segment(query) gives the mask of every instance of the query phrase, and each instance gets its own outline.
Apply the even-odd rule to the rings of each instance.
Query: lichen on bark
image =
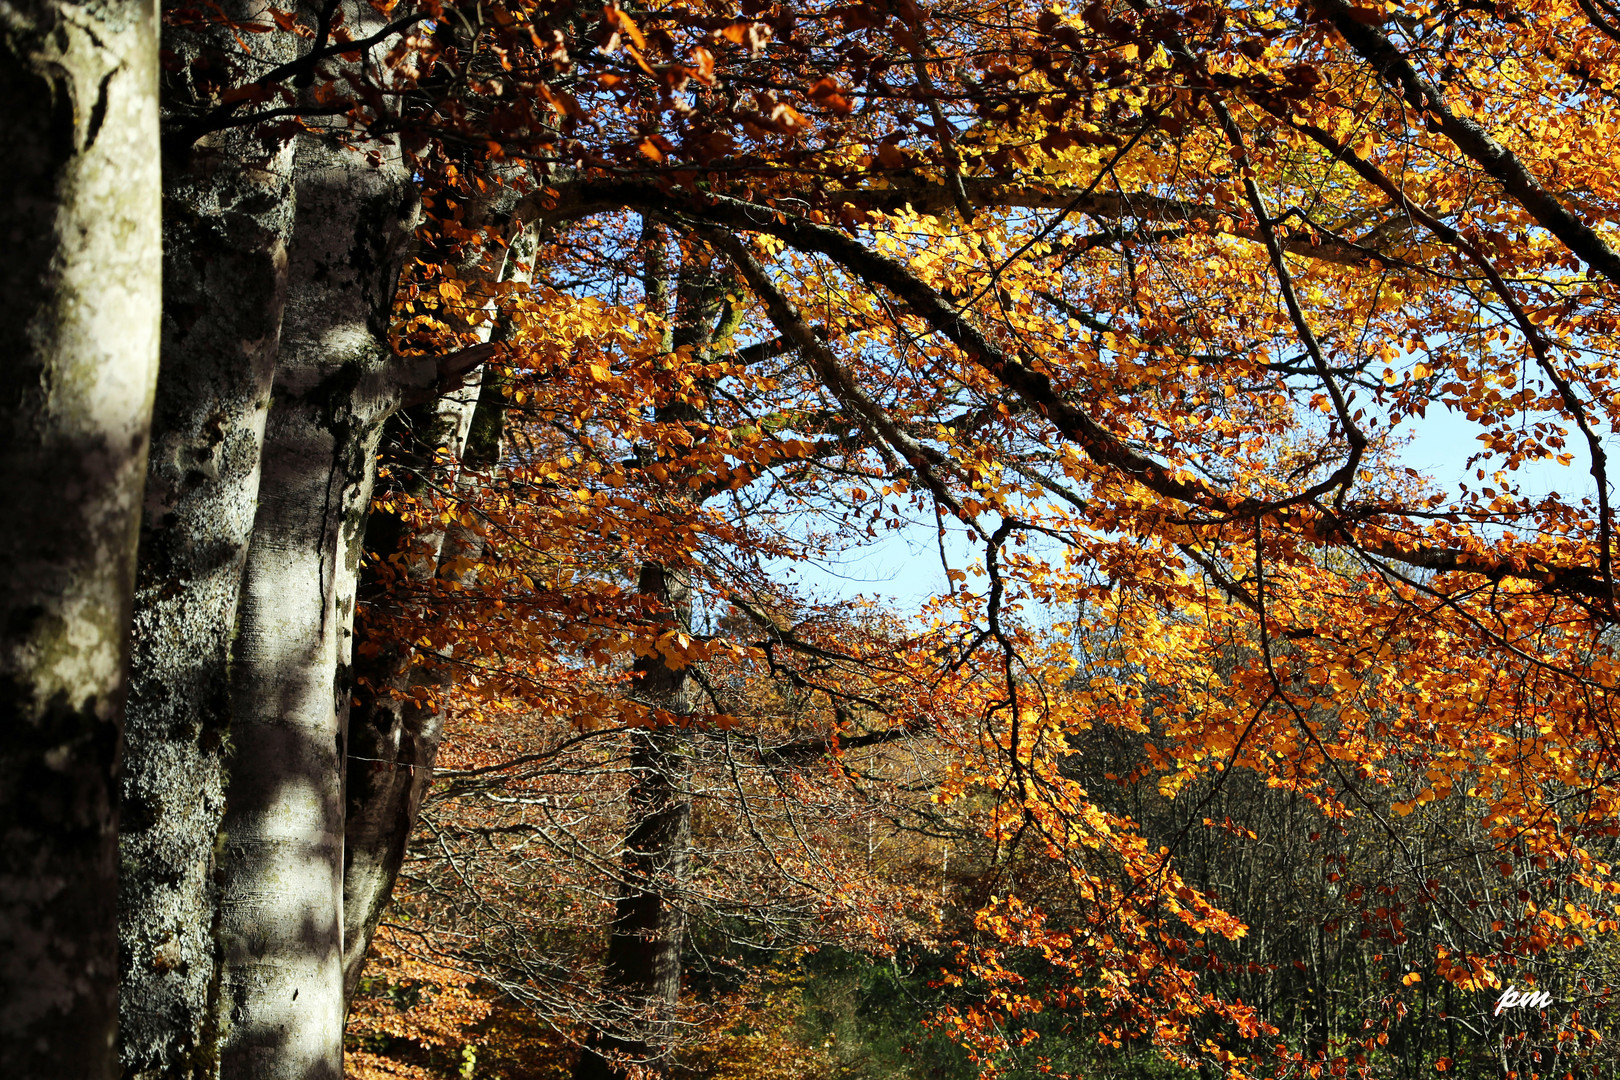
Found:
[[[78,4],[26,0],[0,7],[0,105],[7,117],[7,166],[0,174],[0,282],[10,309],[0,326],[0,476],[13,506],[26,509],[27,524],[0,533],[0,712],[7,734],[0,746],[0,1076],[110,1078],[116,1067],[116,764],[128,677],[128,631],[137,520],[157,352],[159,198],[155,10],[145,3]]]

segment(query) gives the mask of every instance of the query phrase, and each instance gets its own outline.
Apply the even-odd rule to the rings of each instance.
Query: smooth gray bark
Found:
[[[253,132],[223,132],[169,160],[164,179],[164,307],[162,359],[156,399],[135,600],[134,656],[122,792],[120,922],[120,1044],[125,1076],[132,1080],[208,1077],[217,1072],[219,962],[214,858],[225,800],[224,775],[230,727],[228,663],[241,579],[254,520],[264,429],[286,295],[287,244],[292,224],[291,145],[268,148]],[[206,91],[193,91],[183,63],[165,86],[165,112],[173,121],[210,105]],[[165,46],[188,61],[237,44],[215,40],[225,32],[172,31]]]
[[[244,575],[231,677],[232,753],[221,863],[221,943],[224,959],[222,1072],[230,1080],[336,1080],[342,1072],[342,895],[345,729],[349,700],[348,666],[355,585],[382,421],[398,403],[403,375],[386,338],[397,275],[419,210],[411,179],[395,150],[376,168],[338,137],[301,136],[295,170],[297,211],[289,257],[289,294],[265,440],[258,512]]]
[[[0,7],[0,108],[5,109],[6,167],[0,171],[0,282],[10,307],[0,329],[0,477],[19,522],[0,533],[0,804],[0,1077],[111,1077],[116,1067],[116,763],[127,687],[129,622],[137,525],[157,355],[160,294],[156,23],[154,5],[141,2],[70,3],[23,0]]]

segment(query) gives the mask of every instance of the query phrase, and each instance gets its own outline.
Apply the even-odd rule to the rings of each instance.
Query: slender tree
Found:
[[[431,777],[445,719],[444,697],[454,671],[452,655],[418,654],[416,645],[378,626],[377,609],[390,604],[429,605],[452,601],[455,589],[466,583],[483,547],[484,537],[461,522],[458,501],[474,498],[485,477],[498,465],[504,382],[491,363],[479,383],[394,412],[385,430],[382,453],[389,484],[380,501],[420,504],[438,483],[451,494],[449,520],[421,533],[410,531],[403,512],[374,509],[368,521],[359,589],[353,665],[353,704],[349,718],[344,857],[344,962],[346,999],[353,997],[371,941],[393,889]],[[449,314],[459,338],[500,344],[510,337],[512,323],[496,309],[503,286],[522,288],[534,270],[535,229],[502,230],[516,196],[510,188],[498,184],[462,224],[473,233],[451,281],[463,290],[464,303]]]

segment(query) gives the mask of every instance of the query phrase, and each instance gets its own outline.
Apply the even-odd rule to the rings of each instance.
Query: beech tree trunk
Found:
[[[639,1069],[660,1076],[668,1073],[681,980],[686,914],[682,895],[690,878],[691,812],[689,737],[684,730],[664,728],[634,732],[631,737],[631,828],[626,838],[621,885],[604,966],[601,993],[609,1015],[580,1052],[573,1080],[618,1080]],[[675,318],[665,348],[707,351],[717,337],[727,337],[734,331],[739,309],[723,304],[726,284],[707,255],[694,249],[682,262],[675,300]],[[690,715],[696,708],[696,684],[685,667],[675,667],[656,654],[637,661],[634,693],[648,705],[677,716]],[[639,590],[666,610],[671,629],[689,633],[693,627],[690,580],[684,572],[649,561],[640,569]],[[644,279],[649,311],[668,309],[667,230],[648,222],[642,233],[648,251]],[[657,410],[661,423],[701,422],[701,410],[680,399]]]
[[[0,533],[0,809],[0,1077],[106,1079],[116,1070],[116,767],[128,678],[128,634],[138,518],[157,354],[160,295],[156,21],[153,4],[120,0],[88,5],[48,0],[20,0],[0,7],[0,105],[5,111],[7,165],[0,172],[0,283],[9,307],[0,331],[0,482],[21,521]]]
[[[128,870],[122,895],[123,1061],[127,1078],[334,1079],[342,1072],[346,724],[351,693],[352,624],[361,544],[383,420],[407,401],[425,401],[462,378],[476,356],[402,361],[387,338],[398,274],[420,212],[414,184],[397,148],[348,129],[344,121],[283,146],[252,127],[215,132],[166,164],[164,359],[135,618],[139,661],[122,852]],[[213,78],[242,47],[234,32],[174,31],[166,42],[178,59],[166,104],[176,125],[217,107],[211,83],[192,95],[188,81],[198,70]],[[297,39],[271,33],[256,58],[285,62]],[[345,13],[355,34],[380,27],[380,15],[358,4]]]
[[[223,132],[168,163],[164,180],[164,299],[163,344],[137,574],[133,666],[123,782],[120,903],[120,1051],[128,1080],[213,1077],[217,1068],[219,963],[214,855],[225,802],[224,775],[230,725],[228,663],[243,570],[254,520],[265,422],[286,294],[287,248],[293,217],[290,144],[270,152],[251,132]],[[172,30],[165,46],[188,61],[239,48],[231,33]],[[166,112],[171,120],[190,116],[211,103],[184,80],[192,68],[184,63],[167,87]]]
[[[687,926],[681,895],[689,876],[691,833],[690,771],[686,732],[675,728],[632,732],[630,760],[633,777],[630,800],[633,825],[625,841],[621,894],[616,904],[601,984],[607,1021],[580,1052],[573,1080],[619,1080],[637,1067],[665,1076],[682,973],[681,953]],[[683,716],[694,711],[694,686],[685,669],[675,669],[660,658],[638,661],[638,695],[649,705]],[[664,603],[677,629],[689,629],[691,609],[688,585],[682,576],[650,562],[641,569],[639,591]]]
[[[354,703],[350,719],[344,854],[344,979],[346,1003],[354,997],[372,939],[391,897],[427,790],[442,735],[445,714],[438,698],[419,700],[410,691],[428,686],[442,694],[449,686],[448,670],[411,664],[412,644],[400,641],[356,651]],[[480,383],[393,416],[383,445],[401,492],[418,497],[426,495],[426,475],[446,483],[441,469],[435,476],[433,463],[446,457],[462,464],[448,482],[466,490],[477,484],[476,474],[495,467],[499,452],[499,418],[505,405],[501,384],[488,369]],[[416,539],[411,551],[401,553],[405,523],[395,515],[372,513],[366,532],[367,563],[361,568],[361,620],[368,603],[388,603],[371,562],[405,554],[407,571],[415,580],[447,577],[456,561],[477,560],[482,549],[482,538],[454,523]],[[485,274],[496,281],[529,281],[533,266],[535,230],[520,230],[498,264],[465,267],[475,279]],[[511,328],[497,319],[481,328],[484,339],[502,341]],[[355,639],[364,645],[366,635],[362,627]],[[476,423],[480,437],[468,439]],[[492,207],[492,215],[508,208]]]
[[[229,1080],[335,1080],[342,1074],[342,898],[345,732],[350,690],[350,639],[360,547],[382,421],[398,403],[403,379],[386,337],[398,271],[419,210],[410,177],[395,151],[376,168],[335,136],[300,136],[295,174],[297,208],[289,259],[289,294],[265,437],[258,509],[243,580],[231,677],[232,751],[221,860],[222,1066]]]

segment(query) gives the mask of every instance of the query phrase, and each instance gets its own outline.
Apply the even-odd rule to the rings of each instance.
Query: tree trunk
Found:
[[[689,877],[691,822],[687,733],[678,729],[654,729],[633,732],[630,759],[633,776],[630,803],[633,824],[625,842],[621,894],[616,904],[602,980],[605,1021],[582,1050],[573,1075],[575,1080],[619,1080],[637,1066],[659,1076],[667,1074],[682,972],[681,955],[687,922],[681,894]],[[675,670],[659,657],[638,661],[638,693],[648,705],[681,716],[693,712],[694,687],[684,668]],[[690,596],[683,577],[650,562],[641,569],[640,590],[664,603],[678,629],[690,629]]]
[[[444,715],[438,696],[419,698],[411,692],[419,689],[443,692],[446,682],[440,670],[411,663],[415,648],[409,641],[384,641],[375,652],[357,651],[347,774],[344,867],[344,1000],[350,1000],[357,988],[369,946],[392,893],[427,788],[442,735]],[[404,537],[404,523],[390,515],[375,513],[367,530],[367,550],[384,558],[398,551]],[[446,531],[440,530],[417,541],[406,555],[421,576],[432,577],[439,572]],[[458,423],[451,439],[429,448],[459,455],[467,424]],[[373,579],[361,600],[362,619],[367,605],[388,602],[383,586]],[[435,456],[400,449],[425,467]],[[362,628],[356,639],[364,643],[367,636]]]
[[[228,662],[241,579],[254,519],[265,421],[286,293],[286,251],[293,215],[290,144],[267,154],[261,140],[245,131],[217,135],[165,169],[163,345],[137,575],[133,665],[123,781],[120,905],[120,1052],[128,1080],[208,1077],[216,1071],[218,964],[214,855],[225,798],[224,774],[229,732]],[[220,31],[195,34],[175,30],[165,45],[183,57],[208,56]],[[185,84],[176,84],[165,104],[172,118],[201,107]]]
[[[439,697],[449,686],[447,670],[412,663],[410,642],[384,641],[374,651],[356,650],[355,690],[350,722],[346,801],[344,889],[344,1000],[353,1000],[372,939],[390,899],[428,787],[443,731],[444,713]],[[496,427],[505,401],[500,381],[488,369],[480,385],[395,415],[385,444],[395,456],[391,472],[402,477],[401,490],[419,498],[428,492],[421,478],[443,454],[461,462],[461,472],[450,481],[463,490],[477,483],[472,474],[496,466],[499,434],[468,441],[475,420],[481,428]],[[405,563],[414,579],[447,577],[455,561],[476,560],[482,549],[482,539],[454,523],[416,539]],[[362,600],[358,618],[364,620],[367,603],[387,603],[368,559],[386,560],[400,551],[405,538],[404,521],[393,515],[373,513],[366,530],[367,564],[362,567]],[[520,231],[492,276],[501,281],[527,281],[532,273],[535,230]],[[503,341],[511,328],[497,318],[482,336]],[[431,699],[419,699],[411,692],[420,687],[438,691]],[[367,636],[362,629],[356,640],[364,643]]]
[[[690,761],[685,731],[665,728],[632,733],[631,829],[625,843],[622,883],[605,961],[601,996],[609,1015],[580,1052],[573,1080],[619,1080],[638,1067],[664,1076],[669,1069],[682,972],[681,954],[687,925],[683,894],[689,879],[691,826]],[[736,309],[724,306],[725,283],[702,251],[691,251],[682,263],[676,295],[674,324],[666,336],[666,348],[706,351],[717,335],[726,337],[735,327]],[[657,653],[637,661],[635,694],[650,706],[680,717],[695,712],[696,686],[685,667],[674,667]],[[690,581],[685,572],[647,561],[640,570],[639,590],[667,611],[671,629],[690,633],[692,616]],[[667,234],[663,227],[648,223],[642,233],[647,252],[644,280],[649,310],[664,311],[668,306]],[[694,423],[702,420],[701,409],[680,399],[657,410],[660,423]]]
[[[152,4],[116,1],[88,6],[45,0],[21,0],[0,8],[0,106],[6,111],[6,168],[0,171],[0,282],[11,311],[0,327],[0,482],[24,520],[0,534],[0,704],[7,734],[0,750],[0,1076],[110,1078],[116,1067],[116,765],[128,678],[128,633],[139,509],[157,357],[160,293],[156,19]]]
[[[406,242],[417,219],[417,202],[409,173],[394,150],[377,169],[335,137],[301,136],[295,173],[297,210],[289,259],[289,295],[265,440],[258,512],[245,569],[231,679],[232,753],[221,860],[224,1035],[222,1063],[229,1080],[335,1080],[342,1075],[342,896],[345,730],[350,695],[349,656],[356,578],[382,420],[397,405],[401,373],[387,342],[388,319]]]

